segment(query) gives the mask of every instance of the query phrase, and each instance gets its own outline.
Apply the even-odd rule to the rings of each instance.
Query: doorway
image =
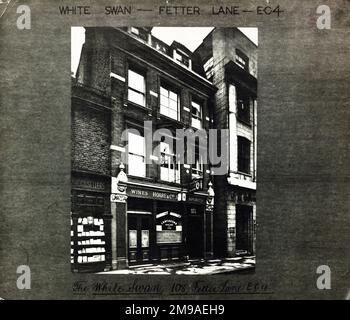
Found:
[[[236,253],[245,254],[252,254],[253,252],[252,247],[253,249],[253,218],[252,220],[253,212],[253,207],[248,205],[238,205],[237,203],[236,208]]]
[[[199,210],[195,210],[191,208],[188,215],[187,224],[187,235],[186,239],[187,251],[190,258],[204,258],[204,233],[203,216]]]
[[[150,251],[151,241],[150,232],[152,220],[151,221],[152,216],[147,214],[136,214],[128,213],[128,229],[129,263],[131,264],[144,263],[148,263],[150,260]]]

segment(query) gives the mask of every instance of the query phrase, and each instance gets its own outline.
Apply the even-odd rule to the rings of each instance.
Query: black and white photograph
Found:
[[[349,272],[350,224],[350,143],[350,38],[348,0],[309,1],[200,1],[171,0],[86,1],[0,0],[0,111],[0,300],[109,300],[118,319],[175,317],[179,315],[217,317],[255,310],[261,314],[263,309],[230,303],[235,300],[350,300]],[[110,308],[78,307],[79,318],[82,310],[99,312]]]
[[[71,91],[72,161],[71,182],[71,264],[73,272],[116,274],[202,275],[241,273],[254,273],[256,261],[257,189],[257,109],[258,29],[230,27],[71,27],[72,87]]]

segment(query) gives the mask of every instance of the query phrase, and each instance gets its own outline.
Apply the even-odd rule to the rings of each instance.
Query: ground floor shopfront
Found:
[[[179,189],[139,183],[127,183],[123,196],[113,193],[111,197],[111,208],[113,216],[112,232],[116,238],[112,240],[116,247],[114,251],[112,269],[123,269],[128,266],[141,264],[177,261],[192,258],[203,258],[212,256],[212,225],[213,219],[211,210],[207,210],[207,193],[192,193]]]
[[[234,257],[238,255],[255,255],[256,229],[256,211],[255,190],[231,185],[227,190],[225,204],[220,211],[213,212],[213,207],[207,192],[201,191],[190,192],[185,189],[140,182],[114,183],[110,177],[76,172],[72,176],[71,248],[71,258],[72,270],[78,272],[93,272],[124,269],[132,266],[168,262],[173,262],[191,259],[209,259],[214,257]],[[226,240],[221,244],[215,243],[215,237],[219,235],[226,235]],[[224,217],[224,222],[219,225],[220,229],[214,227],[220,217]]]
[[[206,192],[189,192],[184,189],[146,183],[115,183],[115,178],[106,177],[98,175],[75,172],[72,176],[71,246],[71,258],[72,270],[76,272],[93,272],[122,269],[135,265],[177,261],[200,258],[210,258],[213,254],[213,211]]]
[[[239,255],[255,255],[256,231],[256,190],[252,189],[243,188],[235,186],[229,186],[228,190],[227,199],[227,256],[231,257]]]

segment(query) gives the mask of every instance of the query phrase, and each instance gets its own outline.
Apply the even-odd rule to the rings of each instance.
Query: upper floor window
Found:
[[[139,29],[135,27],[131,27],[130,29],[131,33],[136,34],[134,35],[139,35],[140,33]]]
[[[199,151],[199,147],[197,142],[196,144],[195,151],[195,158],[192,164],[192,177],[195,178],[199,178],[203,177],[203,159],[202,155]]]
[[[250,125],[251,120],[250,117],[250,103],[249,98],[242,98],[238,97],[237,102],[237,116],[238,120],[247,124]]]
[[[204,69],[206,76],[207,79],[211,79],[213,76],[214,72],[213,65],[214,67],[213,61],[213,57],[210,57],[204,64]]]
[[[128,131],[128,174],[141,177],[146,177],[145,146],[145,138],[142,136]]]
[[[249,69],[249,58],[241,51],[237,49],[236,50],[236,56],[235,60],[236,64],[242,68],[243,69],[248,71]]]
[[[191,105],[191,126],[197,129],[202,129],[202,105],[198,102],[192,100]]]
[[[148,39],[148,32],[143,28],[134,27],[130,27],[130,29],[129,29],[131,33],[135,35],[139,38],[145,41],[149,40]]]
[[[250,160],[251,146],[251,142],[247,139],[243,137],[239,136],[238,137],[237,145],[238,147],[238,171],[243,173],[250,174]]]
[[[135,103],[140,105],[145,106],[145,97],[146,91],[145,78],[142,74],[131,69],[129,69],[128,72],[128,100]]]
[[[178,62],[186,66],[187,67],[191,66],[190,65],[190,58],[186,55],[180,51],[178,50],[174,50],[174,59]]]
[[[161,161],[160,170],[160,179],[164,181],[180,183],[180,167],[178,162],[172,145],[165,142],[160,142]]]
[[[160,90],[160,113],[173,119],[178,120],[179,120],[179,105],[180,105],[179,101],[179,97],[178,93],[176,93],[174,89],[172,89],[165,85],[161,85]]]

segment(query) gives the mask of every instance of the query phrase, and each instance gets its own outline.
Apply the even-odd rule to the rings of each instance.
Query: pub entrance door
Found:
[[[253,235],[253,210],[252,206],[246,205],[236,205],[236,252],[239,253],[248,253],[248,254],[252,253]]]
[[[152,223],[152,215],[147,213],[143,214],[136,214],[128,212],[128,244],[129,248],[128,252],[129,264],[147,263],[150,262],[150,248],[152,244],[150,232]]]

